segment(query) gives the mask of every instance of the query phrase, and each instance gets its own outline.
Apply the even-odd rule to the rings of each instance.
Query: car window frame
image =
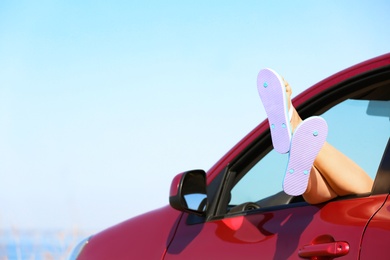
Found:
[[[296,109],[303,119],[315,115],[323,114],[334,106],[347,99],[366,99],[372,97],[378,98],[379,95],[374,92],[386,86],[390,86],[390,65],[362,73],[340,82],[313,96],[298,106],[296,106]],[[260,160],[272,149],[272,145],[269,128],[262,133],[226,166],[223,172],[220,172],[221,178],[215,178],[220,180],[217,186],[214,179],[210,184],[219,187],[213,191],[217,191],[214,195],[214,199],[210,201],[210,207],[214,210],[207,215],[207,220],[219,219],[229,215],[227,211],[230,195],[230,191],[235,184]],[[309,205],[303,199],[298,197],[294,203],[263,208],[254,211],[267,211]],[[343,199],[348,199],[354,197],[368,196],[369,194],[349,196],[336,198],[336,200]],[[371,194],[378,193],[374,190],[375,184]],[[244,214],[245,212],[234,213],[237,214]]]

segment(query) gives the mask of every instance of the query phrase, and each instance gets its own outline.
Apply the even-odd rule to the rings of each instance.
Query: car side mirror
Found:
[[[178,174],[172,181],[170,191],[170,197],[169,199],[171,207],[180,211],[195,214],[203,217],[206,213],[207,202],[206,179],[206,175],[205,171],[201,170],[193,170]]]

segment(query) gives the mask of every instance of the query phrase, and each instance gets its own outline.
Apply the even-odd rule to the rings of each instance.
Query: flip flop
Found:
[[[326,140],[328,129],[326,121],[322,117],[314,116],[303,121],[296,129],[292,137],[288,163],[283,183],[284,192],[290,195],[297,196],[302,194],[306,191],[311,169],[313,165],[314,161]]]
[[[285,84],[282,78],[277,73],[270,69],[263,69],[258,73],[257,84],[258,91],[267,115],[269,124],[273,146],[276,151],[280,153],[286,153],[290,150],[291,134],[291,130],[290,121],[291,115],[289,115]],[[292,114],[292,109],[290,109],[290,113]]]

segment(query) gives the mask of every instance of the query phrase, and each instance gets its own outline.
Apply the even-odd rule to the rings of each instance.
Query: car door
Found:
[[[370,220],[368,225],[366,228],[363,237],[360,259],[384,259],[388,258],[388,249],[390,238],[390,199],[387,195],[386,201]],[[373,190],[373,194],[385,194],[390,192],[390,137],[388,143],[388,144],[381,162],[381,164],[378,170],[376,181]]]
[[[344,256],[348,259],[358,259],[361,237],[368,219],[383,202],[383,197],[378,196],[333,202],[318,206],[305,205],[278,209],[266,209],[249,213],[241,213],[235,216],[226,216],[221,219],[199,224],[188,224],[185,220],[181,222],[175,237],[168,250],[165,259],[291,259],[310,258],[315,256],[332,257],[339,257]]]
[[[217,204],[215,213],[206,219],[184,214],[175,233],[174,238],[168,247],[165,259],[315,259],[332,259],[338,257],[342,259],[359,259],[363,235],[370,220],[382,206],[388,195],[388,190],[377,192],[347,196],[317,205],[311,205],[303,201],[302,196],[292,197],[280,191],[284,171],[288,160],[287,155],[279,155],[271,149],[269,134],[246,146],[240,155],[229,163],[225,171],[220,173],[218,194],[209,204]],[[356,83],[350,81],[344,86],[340,86],[333,94],[328,91],[326,97],[321,96],[320,101],[306,102],[298,111],[306,116],[314,114],[321,115],[327,120],[329,127],[328,141],[360,165],[374,180],[390,135],[389,72],[384,76],[377,77],[376,82],[371,74],[369,83],[360,77]]]

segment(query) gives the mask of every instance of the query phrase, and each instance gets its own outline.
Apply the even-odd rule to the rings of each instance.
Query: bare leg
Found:
[[[369,176],[362,168],[349,158],[328,143],[325,143],[317,157],[314,163],[314,165],[318,170],[321,173],[337,195],[342,196],[350,194],[354,194],[370,192],[373,184],[373,180]]]
[[[373,181],[367,173],[362,168],[349,158],[328,143],[326,142],[320,151],[311,170],[307,189],[303,195],[304,199],[311,204],[315,204],[325,202],[338,196],[342,196],[352,194],[357,194],[370,192],[373,184]],[[288,109],[294,109],[291,121],[292,130],[294,131],[295,129],[302,121],[299,115],[293,107]],[[287,96],[290,101],[292,93],[290,85],[285,81]]]
[[[305,201],[311,204],[316,204],[324,202],[332,199],[338,196],[338,195],[332,188],[317,169],[314,167],[312,167],[310,174],[308,185],[307,189],[303,195],[303,197]]]

